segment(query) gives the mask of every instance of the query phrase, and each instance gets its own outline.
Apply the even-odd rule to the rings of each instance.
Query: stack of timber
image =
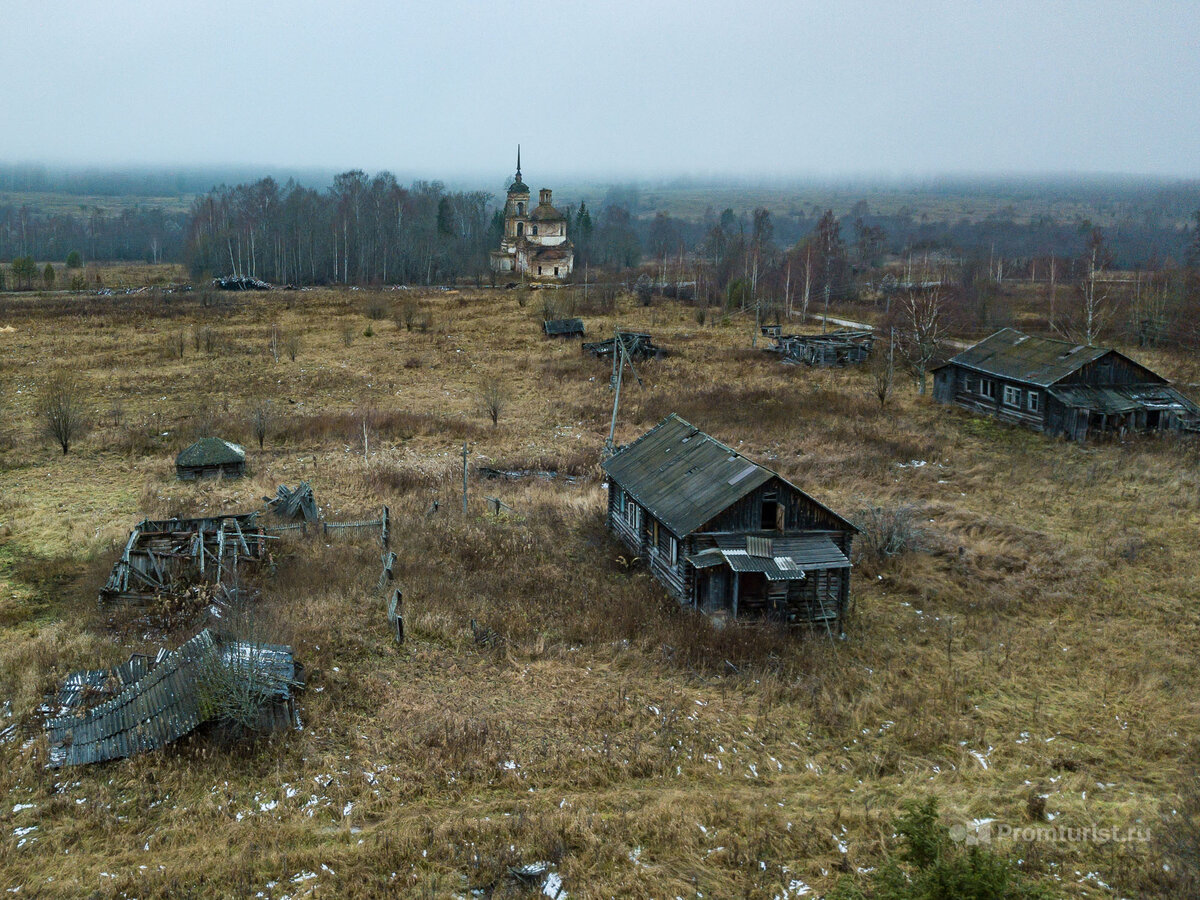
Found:
[[[584,343],[581,347],[583,351],[588,352],[597,357],[611,357],[616,347],[615,340],[620,339],[629,358],[658,358],[664,355],[665,351],[653,343],[650,334],[633,332],[617,332],[617,336],[604,341]]]
[[[779,353],[785,363],[824,367],[843,366],[865,362],[871,353],[875,338],[873,331],[844,329],[824,334],[781,334],[781,326],[762,326],[762,334],[773,339],[773,346],[767,348],[768,352]]]
[[[218,517],[143,521],[132,531],[122,554],[115,564],[99,598],[103,602],[113,601],[146,602],[160,596],[184,595],[201,582],[219,583],[235,571],[242,560],[259,561],[266,555],[266,536],[257,521],[257,513]]]
[[[251,696],[257,706],[256,728],[266,731],[299,725],[292,692],[304,684],[290,647],[222,639],[206,629],[173,651],[161,651],[150,669],[111,699],[91,709],[47,719],[51,766],[90,764],[155,750],[180,738],[209,721],[220,720],[231,697]],[[86,680],[84,672],[71,677]]]

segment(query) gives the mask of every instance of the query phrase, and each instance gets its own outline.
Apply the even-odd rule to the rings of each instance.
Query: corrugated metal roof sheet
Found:
[[[733,571],[741,573],[752,572],[764,574],[771,581],[803,580],[808,571],[850,567],[850,562],[829,536],[817,534],[810,535],[763,537],[739,535],[716,535],[717,546],[699,552],[688,557],[689,562],[700,568],[726,563]],[[771,556],[755,555],[755,540],[770,540]]]
[[[1200,408],[1174,388],[1166,385],[1139,385],[1106,386],[1074,385],[1054,387],[1049,393],[1066,406],[1094,411],[1104,414],[1118,414],[1139,409],[1182,412],[1200,416]]]
[[[619,451],[602,465],[609,476],[657,519],[678,537],[686,536],[773,477],[777,477],[850,528],[855,527],[770,470],[744,457],[672,413],[647,433]]]
[[[1058,381],[1112,351],[1106,348],[1075,344],[1059,340],[1030,336],[1011,328],[1004,328],[949,360],[950,363],[968,367],[987,374],[1046,387]]]

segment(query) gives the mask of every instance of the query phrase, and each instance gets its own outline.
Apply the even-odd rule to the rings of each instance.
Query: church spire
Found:
[[[520,144],[518,144],[517,158],[516,173],[516,180],[519,181],[521,180],[521,173],[520,150]]]

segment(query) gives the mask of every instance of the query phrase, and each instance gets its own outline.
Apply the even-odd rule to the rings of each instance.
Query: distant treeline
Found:
[[[0,165],[0,262],[25,257],[59,262],[74,250],[87,262],[148,260],[186,263],[193,275],[234,273],[294,283],[438,282],[489,278],[488,253],[500,241],[502,196],[486,191],[451,190],[439,181],[402,184],[388,171],[371,176],[356,170],[333,176],[316,172],[238,181],[239,170],[77,170]],[[1144,268],[1180,262],[1190,242],[1188,230],[1181,225],[1200,204],[1200,183],[1096,178],[928,182],[917,186],[861,184],[867,196],[912,197],[911,206],[883,215],[864,199],[836,218],[845,241],[858,244],[869,257],[939,254],[966,259],[1004,259],[1017,264],[1039,258],[1077,259],[1092,236],[1094,224],[1082,216],[1029,218],[1028,210],[1048,201],[1091,211],[1104,222],[1103,235],[1115,268]],[[731,244],[792,248],[814,242],[827,208],[811,203],[790,203],[755,224],[762,211],[713,210],[688,219],[655,207],[649,191],[625,184],[576,204],[567,196],[560,208],[568,215],[579,266],[625,268],[680,255],[725,261]],[[935,217],[916,210],[936,208],[938,198],[981,197],[1000,210],[982,219]],[[843,198],[856,186],[833,185]],[[129,199],[105,207],[104,197]],[[5,192],[25,195],[5,201]]]
[[[184,254],[188,217],[185,213],[164,211],[160,206],[137,206],[116,212],[84,204],[74,211],[42,211],[27,203],[17,205],[0,202],[0,261],[27,256],[40,260],[62,262],[72,252],[80,253],[87,261],[180,261]]]
[[[465,277],[481,280],[488,274],[488,251],[501,237],[491,214],[491,195],[485,192],[451,192],[441,182],[416,182],[404,188],[391,173],[383,172],[371,177],[358,169],[338,175],[328,190],[314,190],[291,181],[281,186],[270,177],[248,184],[217,188],[192,202],[183,257],[193,275],[227,272],[283,283],[313,283],[446,282]]]

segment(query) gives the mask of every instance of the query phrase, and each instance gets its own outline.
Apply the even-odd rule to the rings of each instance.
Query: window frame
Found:
[[[1036,391],[1029,391],[1027,395],[1026,408],[1031,412],[1040,413],[1040,393]]]
[[[979,394],[991,400],[996,400],[995,387],[995,382],[993,379],[981,378],[979,382]]]
[[[1002,401],[1004,405],[1019,409],[1021,406],[1021,389],[1016,386],[1005,384],[1002,389]]]

